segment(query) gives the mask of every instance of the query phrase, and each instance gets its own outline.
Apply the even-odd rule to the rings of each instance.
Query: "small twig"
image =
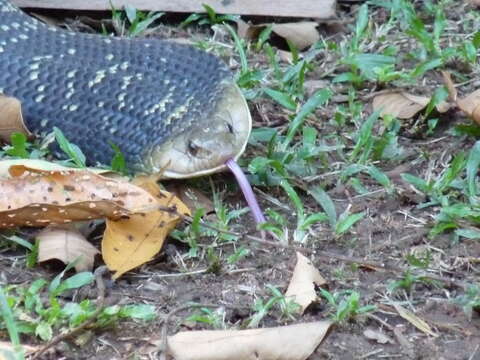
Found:
[[[201,274],[206,273],[209,269],[207,268],[205,269],[204,269],[193,271],[183,273],[179,273],[161,274],[156,274],[155,277],[158,278],[177,277],[188,276]]]
[[[377,316],[373,314],[369,313],[365,314],[366,317],[376,321],[383,325],[384,327],[393,332],[394,331],[394,327],[390,325],[386,322]]]
[[[94,273],[96,281],[98,295],[97,302],[97,308],[93,313],[90,318],[80,325],[64,333],[58,335],[51,340],[44,346],[36,352],[35,352],[31,358],[31,360],[37,359],[49,349],[61,342],[69,338],[74,336],[96,321],[98,316],[104,308],[105,296],[105,285],[102,277],[108,270],[106,266],[102,266],[97,268]]]

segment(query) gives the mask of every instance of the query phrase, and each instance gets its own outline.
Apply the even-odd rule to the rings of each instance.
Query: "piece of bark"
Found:
[[[277,2],[269,0],[179,0],[174,1],[168,0],[114,0],[110,2],[107,0],[72,0],[68,1],[60,0],[12,0],[15,4],[21,7],[61,9],[92,10],[111,10],[112,4],[117,10],[128,4],[140,10],[145,10],[194,13],[205,12],[202,4],[210,5],[217,13],[222,13],[246,15],[285,16],[289,17],[304,17],[322,19],[334,18],[335,14],[336,0],[283,0],[280,7]]]

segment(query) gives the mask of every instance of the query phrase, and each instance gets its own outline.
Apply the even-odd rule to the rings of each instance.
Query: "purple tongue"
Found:
[[[265,218],[254,194],[250,184],[243,172],[236,162],[232,158],[226,161],[226,166],[230,169],[236,178],[239,185],[249,206],[254,217],[255,221],[258,224],[256,225],[267,222]]]

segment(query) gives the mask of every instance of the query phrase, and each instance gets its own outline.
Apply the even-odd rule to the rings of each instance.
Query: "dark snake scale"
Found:
[[[233,134],[228,143],[239,142],[223,157],[236,157],[243,151],[250,129],[250,117],[241,93],[235,89],[232,73],[220,59],[196,48],[164,40],[152,39],[129,39],[65,31],[42,23],[24,13],[7,1],[0,0],[0,93],[20,99],[25,123],[28,129],[38,135],[46,135],[56,126],[62,130],[68,139],[80,146],[91,164],[108,164],[114,154],[110,143],[118,145],[132,168],[150,172],[159,171],[166,162],[155,163],[160,151],[171,151],[170,146],[164,150],[165,144],[179,136],[185,144],[173,145],[178,156],[190,156],[177,161],[188,163],[190,158],[215,156],[216,149],[202,148],[204,142],[212,141],[211,128],[216,127]],[[221,157],[215,164],[197,165],[191,169],[184,170],[180,177],[195,176],[221,167],[225,159]],[[227,126],[211,124],[219,116],[227,122]],[[175,173],[176,154],[167,161]],[[236,124],[228,123],[230,118],[243,123],[237,133]],[[236,107],[245,112],[237,116],[232,114]],[[236,97],[234,103],[225,97]]]

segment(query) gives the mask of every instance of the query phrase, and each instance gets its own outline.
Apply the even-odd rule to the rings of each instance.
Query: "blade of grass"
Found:
[[[298,130],[305,120],[307,116],[311,114],[317,107],[322,105],[326,103],[330,98],[332,96],[332,92],[328,89],[323,89],[318,91],[302,106],[300,110],[295,117],[290,125],[286,136],[284,141],[280,146],[281,151],[285,151],[293,139]]]
[[[308,190],[309,193],[317,202],[322,208],[328,216],[328,220],[331,228],[335,229],[336,224],[337,220],[337,215],[334,203],[328,194],[319,186],[315,186]]]
[[[7,300],[6,295],[2,286],[0,286],[0,310],[5,326],[7,329],[9,336],[11,342],[15,351],[15,356],[16,360],[24,358],[23,354],[23,350],[21,347],[19,332],[15,321],[13,313],[9,305]]]

